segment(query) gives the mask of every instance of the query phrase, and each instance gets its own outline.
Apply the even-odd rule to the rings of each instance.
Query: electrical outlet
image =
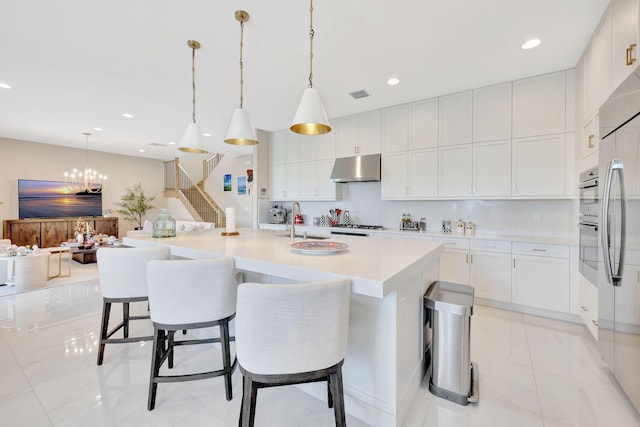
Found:
[[[462,214],[462,218],[464,219],[468,219],[469,217],[469,213],[465,211]]]
[[[541,218],[540,212],[534,211],[532,215],[532,218],[534,222],[538,222],[542,219]]]

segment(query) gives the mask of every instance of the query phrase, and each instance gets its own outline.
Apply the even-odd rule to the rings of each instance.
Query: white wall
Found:
[[[228,207],[236,207],[236,223],[238,227],[253,227],[253,209],[255,197],[254,192],[254,187],[255,181],[251,183],[247,182],[247,193],[244,195],[238,195],[237,190],[237,178],[240,176],[247,176],[247,169],[253,169],[253,155],[234,155],[227,152],[213,171],[205,183],[205,190],[219,205],[223,210]],[[224,191],[223,186],[225,174],[232,174],[232,191]]]
[[[64,181],[63,171],[85,166],[85,150],[11,139],[0,137],[0,204],[0,220],[18,219],[18,198],[17,185],[18,179]],[[156,197],[153,204],[157,207],[146,215],[146,219],[152,220],[160,208],[167,207],[163,195],[163,161],[89,151],[89,166],[97,169],[109,177],[103,190],[102,205],[103,211],[107,209],[116,210],[115,204],[128,188],[140,182],[146,195]],[[126,232],[138,224],[120,219],[119,224],[120,237],[126,235]]]

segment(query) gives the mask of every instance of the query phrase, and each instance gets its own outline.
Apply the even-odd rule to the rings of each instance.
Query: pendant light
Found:
[[[195,94],[196,90],[195,81],[195,51],[200,48],[200,42],[193,40],[188,40],[187,44],[192,50],[192,123],[189,123],[185,132],[179,144],[178,149],[185,152],[194,153],[208,153],[205,148],[200,129],[196,122],[195,109]]]
[[[327,133],[331,131],[326,114],[319,92],[313,86],[313,73],[312,69],[313,57],[313,40],[314,36],[313,21],[313,1],[310,0],[310,29],[309,33],[310,41],[310,53],[309,57],[310,61],[309,82],[308,88],[304,91],[292,123],[290,130],[297,133],[307,135],[317,135]]]
[[[240,106],[234,110],[233,114],[226,133],[224,141],[229,144],[236,145],[253,145],[258,144],[257,136],[253,127],[250,122],[247,111],[243,107],[243,35],[244,23],[249,20],[249,15],[246,11],[240,10],[235,11],[235,18],[240,24],[240,77]]]

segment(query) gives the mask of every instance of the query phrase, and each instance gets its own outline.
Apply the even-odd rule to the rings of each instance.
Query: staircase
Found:
[[[210,222],[214,223],[216,227],[222,227],[226,226],[226,218],[224,212],[204,189],[204,180],[211,172],[220,159],[221,155],[216,155],[211,158],[204,161],[204,171],[206,174],[201,181],[195,184],[179,163],[178,158],[171,161],[164,162],[164,197],[177,197],[185,206],[190,213],[196,220]]]

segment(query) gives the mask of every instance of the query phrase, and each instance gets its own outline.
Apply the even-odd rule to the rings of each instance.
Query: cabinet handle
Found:
[[[470,257],[470,263],[473,264],[473,254],[471,254]]]
[[[587,307],[583,306],[581,306],[582,310],[586,312],[588,311]]]
[[[466,258],[466,263],[469,263],[469,256],[467,253]]]
[[[468,189],[468,193],[471,194],[472,194],[472,186],[473,185],[469,184]]]
[[[598,321],[594,320],[592,320],[592,322],[596,327],[600,326],[598,324]]]
[[[514,182],[512,185],[512,193],[515,194],[516,192],[516,185]]]
[[[477,193],[476,192],[476,186],[477,185],[473,184],[473,194]]]
[[[633,53],[633,49],[637,46],[634,42],[633,44],[630,44],[628,48],[626,50],[626,65],[629,66],[633,64],[636,60],[636,58],[633,58],[632,53]]]
[[[544,249],[533,248],[533,251],[536,252],[545,252],[548,250]]]
[[[516,266],[516,260],[514,257],[513,262],[513,267],[515,270]]]
[[[588,148],[594,148],[594,145],[593,140],[595,136],[596,135],[592,134],[588,136]]]

